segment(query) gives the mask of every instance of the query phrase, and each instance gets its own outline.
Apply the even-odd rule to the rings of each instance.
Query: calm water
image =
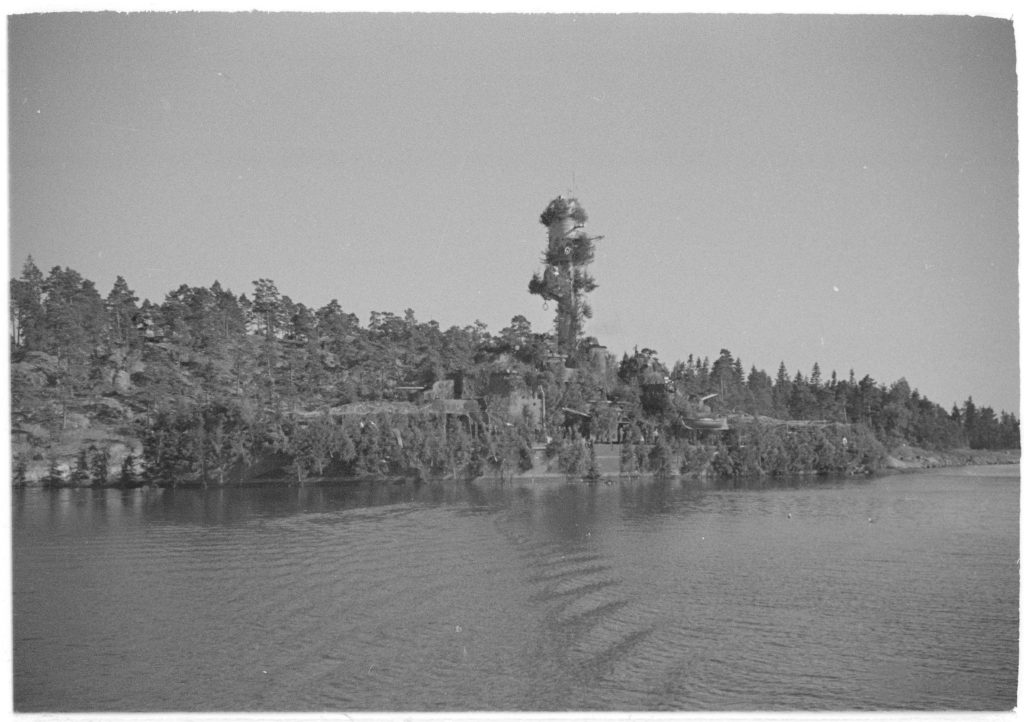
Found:
[[[18,711],[611,710],[718,710],[1011,709],[1016,703],[1018,652],[1019,468],[989,467],[851,481],[726,489],[644,479],[591,486],[554,481],[434,485],[286,486],[221,490],[15,491],[13,498],[14,701]]]

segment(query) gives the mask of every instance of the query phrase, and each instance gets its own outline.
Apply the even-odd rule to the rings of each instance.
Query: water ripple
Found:
[[[883,480],[734,490],[703,489],[676,482],[630,481],[615,485],[578,485],[292,488],[118,494],[18,492],[13,520],[15,703],[19,711],[704,710],[1010,709],[1016,702],[1019,566],[1019,484],[1016,479],[924,474]],[[115,670],[131,670],[130,685]]]

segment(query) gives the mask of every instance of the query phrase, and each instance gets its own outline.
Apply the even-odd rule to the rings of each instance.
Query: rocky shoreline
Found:
[[[1020,464],[1020,450],[1008,450],[996,451],[992,450],[958,449],[943,451],[934,451],[903,445],[891,451],[887,458],[885,467],[887,471],[912,471],[935,468],[961,467],[980,465]]]

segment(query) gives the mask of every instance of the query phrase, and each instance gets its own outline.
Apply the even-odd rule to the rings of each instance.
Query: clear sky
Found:
[[[547,239],[537,217],[555,195],[575,193],[589,213],[588,232],[604,235],[590,270],[600,285],[591,295],[594,316],[586,329],[616,353],[649,346],[666,362],[730,350],[746,367],[809,373],[812,366],[890,383],[902,378],[947,409],[966,399],[1019,414],[1017,87],[1014,28],[1008,19],[960,16],[556,15],[90,13],[15,16],[9,20],[10,272],[16,276],[29,253],[45,274],[54,265],[73,267],[107,294],[118,274],[142,297],[157,302],[179,285],[221,285],[251,295],[253,279],[270,277],[293,300],[316,308],[335,298],[365,323],[371,310],[415,313],[446,328],[482,320],[495,333],[521,313],[539,330],[550,330],[554,313],[526,291]]]

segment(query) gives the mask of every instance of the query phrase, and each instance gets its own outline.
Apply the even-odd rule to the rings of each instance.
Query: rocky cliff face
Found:
[[[84,451],[94,473],[102,477],[100,467],[105,465],[107,478],[116,482],[126,458],[141,458],[142,445],[133,425],[140,411],[138,400],[133,398],[132,371],[144,371],[145,365],[140,360],[116,359],[109,377],[95,382],[85,391],[69,383],[55,356],[39,352],[29,352],[11,366],[12,406],[11,433],[12,475],[16,483],[40,483],[54,471],[69,480]]]

